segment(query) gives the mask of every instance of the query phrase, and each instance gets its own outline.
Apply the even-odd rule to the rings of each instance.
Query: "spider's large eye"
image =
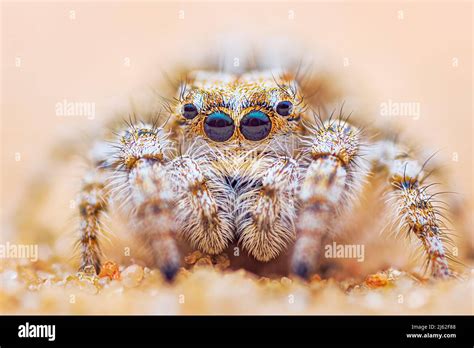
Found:
[[[270,120],[268,116],[264,113],[260,111],[251,111],[243,117],[240,123],[240,131],[246,139],[253,141],[258,141],[263,139],[267,137],[270,132],[272,125]]]
[[[197,108],[194,104],[190,103],[189,104],[185,104],[182,109],[182,115],[187,119],[192,119],[198,115],[198,111]]]
[[[280,101],[276,106],[276,111],[279,115],[284,116],[289,116],[291,113],[293,108],[293,104],[289,101]]]
[[[223,142],[229,139],[233,135],[235,127],[234,123],[231,117],[226,114],[222,112],[214,112],[207,117],[204,123],[204,130],[208,137],[212,140],[218,142]]]

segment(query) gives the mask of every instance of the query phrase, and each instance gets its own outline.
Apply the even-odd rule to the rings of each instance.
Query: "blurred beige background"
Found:
[[[84,167],[79,160],[63,168],[50,165],[51,147],[79,135],[86,139],[113,115],[115,110],[128,103],[130,93],[149,86],[166,72],[172,72],[177,64],[192,64],[226,48],[240,52],[240,46],[247,45],[272,53],[273,45],[283,47],[289,57],[313,59],[315,70],[328,66],[347,92],[348,109],[364,113],[366,119],[384,122],[380,115],[380,104],[388,101],[421,103],[420,119],[400,116],[390,121],[404,127],[409,136],[432,152],[440,150],[438,157],[449,172],[452,189],[461,193],[463,204],[472,204],[473,187],[472,42],[472,2],[334,2],[222,2],[131,2],[119,3],[91,1],[72,3],[54,2],[2,2],[1,179],[1,195],[2,229],[4,239],[14,239],[18,234],[11,222],[13,215],[22,219],[37,219],[43,229],[23,231],[22,240],[34,242],[75,229],[73,201]],[[48,193],[45,202],[47,209],[33,211],[24,203],[37,198],[31,191],[32,177],[38,174],[54,182],[52,193]],[[95,117],[56,115],[56,104],[65,101],[95,103]],[[467,205],[467,220],[462,222],[467,238],[472,238],[472,205]],[[67,254],[71,253],[66,243],[55,247]]]

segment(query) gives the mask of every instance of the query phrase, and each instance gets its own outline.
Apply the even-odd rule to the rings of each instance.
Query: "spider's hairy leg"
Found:
[[[176,215],[180,235],[194,247],[208,254],[220,254],[233,240],[234,223],[233,214],[234,207],[233,202],[234,193],[224,182],[216,170],[212,167],[211,162],[206,154],[206,146],[192,145],[187,153],[174,159],[168,166],[177,200]]]
[[[141,159],[136,162],[135,167],[131,170],[129,175],[134,207],[133,216],[134,227],[146,243],[151,247],[156,266],[160,268],[161,271],[167,280],[172,280],[180,265],[180,256],[175,239],[176,229],[173,211],[174,200],[174,196],[168,174],[165,167],[161,162],[148,159]]]
[[[77,199],[79,210],[79,217],[80,221],[79,228],[80,237],[78,243],[81,249],[81,258],[80,271],[86,271],[88,267],[92,266],[98,275],[100,271],[100,260],[101,252],[98,238],[101,234],[101,230],[100,221],[103,214],[106,211],[108,203],[107,190],[105,189],[106,179],[106,174],[104,169],[98,166],[88,173],[84,178],[80,192]]]
[[[424,180],[427,176],[424,172],[425,165],[413,158],[399,145],[391,141],[380,141],[374,145],[374,160],[378,167],[387,171],[390,183],[393,189],[392,198],[389,202],[395,205],[395,218],[399,220],[400,229],[406,228],[408,233],[413,233],[420,241],[427,256],[427,266],[431,266],[431,275],[436,278],[447,278],[452,274],[448,265],[448,258],[443,243],[443,232],[444,227],[443,216],[435,204],[435,194],[430,194],[429,190],[432,185],[423,185]]]
[[[133,125],[120,136],[119,143],[114,147],[118,150],[112,161],[111,166],[114,170],[113,178],[111,182],[111,191],[113,199],[122,204],[129,210],[134,231],[151,247],[156,265],[161,271],[165,278],[169,281],[173,279],[180,266],[180,256],[175,238],[176,232],[176,225],[173,210],[175,198],[173,192],[167,167],[172,151],[172,146],[167,133],[161,128],[145,124]]]
[[[336,226],[337,218],[345,211],[349,211],[356,195],[360,190],[367,173],[366,164],[360,159],[361,139],[360,130],[344,121],[340,120],[330,121],[309,130],[309,135],[304,138],[302,151],[306,165],[305,173],[300,186],[298,197],[301,204],[297,221],[297,238],[291,262],[292,272],[306,279],[315,271],[321,246],[322,237]]]
[[[257,185],[251,180],[243,186],[251,187],[239,195],[237,202],[239,208],[236,221],[239,244],[258,260],[266,262],[278,256],[295,238],[295,229],[294,225],[295,215],[295,195],[298,183],[298,163],[293,159],[288,157],[266,158],[270,161],[261,178],[261,184]]]

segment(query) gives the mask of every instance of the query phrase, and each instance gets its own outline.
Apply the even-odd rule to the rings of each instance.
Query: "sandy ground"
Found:
[[[2,3],[1,180],[1,242],[39,246],[39,260],[35,262],[13,258],[0,259],[0,313],[255,313],[456,313],[473,314],[474,308],[472,267],[474,263],[473,180],[472,51],[472,3],[441,3],[354,2],[343,3],[233,3],[187,2],[109,3]],[[121,266],[98,277],[76,273],[78,259],[73,250],[77,223],[75,197],[85,170],[84,158],[92,141],[119,111],[121,117],[135,91],[151,86],[182,63],[196,65],[223,49],[236,49],[226,59],[247,60],[249,51],[238,51],[249,40],[272,60],[273,44],[290,56],[310,56],[316,71],[332,69],[331,87],[337,80],[344,90],[337,101],[345,100],[347,109],[368,123],[375,122],[387,128],[402,128],[411,142],[431,153],[439,150],[436,161],[447,171],[443,181],[448,189],[459,193],[445,199],[452,212],[455,231],[453,251],[465,266],[456,267],[462,279],[438,282],[425,279],[408,243],[381,233],[384,212],[375,199],[382,192],[376,187],[369,188],[361,212],[341,235],[343,243],[362,243],[366,248],[366,263],[349,261],[306,282],[281,275],[266,278],[241,270],[234,270],[223,257],[218,265],[205,258],[195,265],[190,258],[173,285],[165,284],[157,270],[147,268],[143,248],[130,237],[126,225],[114,217],[107,223],[112,235],[104,245],[105,257]],[[380,105],[389,101],[420,103],[421,117],[380,117]],[[95,103],[95,117],[76,116],[64,117],[55,112],[57,104],[66,101]],[[124,257],[123,248],[131,248],[132,256]]]
[[[434,282],[392,269],[368,275],[364,281],[358,282],[350,279],[340,282],[330,279],[322,280],[317,274],[308,282],[286,277],[274,278],[258,277],[244,271],[226,271],[226,261],[212,264],[211,260],[203,258],[189,269],[181,269],[174,283],[170,285],[165,282],[158,271],[137,265],[131,265],[125,268],[109,262],[100,277],[81,273],[77,274],[60,263],[13,264],[3,265],[0,271],[0,278],[3,284],[0,290],[0,304],[3,313],[54,314],[246,314],[473,314],[474,275],[470,275],[463,281],[454,280],[443,282]]]

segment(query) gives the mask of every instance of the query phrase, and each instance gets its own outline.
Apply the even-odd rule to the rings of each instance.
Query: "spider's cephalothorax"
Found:
[[[420,239],[427,255],[433,277],[446,277],[450,274],[442,241],[442,230],[429,194],[423,184],[424,168],[397,143],[387,140],[369,142],[357,127],[348,123],[346,119],[331,118],[324,122],[310,111],[294,77],[289,73],[277,75],[267,72],[249,72],[239,75],[200,71],[190,73],[186,83],[182,85],[171,109],[171,120],[161,127],[144,123],[129,124],[113,145],[104,147],[94,155],[98,166],[85,181],[80,197],[82,268],[93,266],[98,270],[100,265],[98,237],[100,229],[100,218],[110,200],[116,201],[131,213],[132,224],[152,250],[157,265],[168,279],[173,279],[181,260],[175,239],[185,240],[192,247],[209,254],[219,254],[233,243],[237,243],[257,262],[267,262],[278,257],[294,242],[291,270],[295,273],[306,278],[315,270],[322,238],[339,226],[359,196],[363,185],[372,171],[385,172],[393,190],[395,210],[401,223]]]
[[[294,81],[282,78],[278,81],[272,77],[271,73],[250,73],[238,76],[228,75],[219,73],[195,72],[190,78],[190,82],[183,87],[176,110],[176,122],[185,125],[187,138],[201,137],[214,147],[225,147],[225,145],[236,145],[244,149],[252,149],[258,144],[266,144],[277,135],[287,135],[295,131],[304,109],[303,99],[298,93],[297,87]]]

